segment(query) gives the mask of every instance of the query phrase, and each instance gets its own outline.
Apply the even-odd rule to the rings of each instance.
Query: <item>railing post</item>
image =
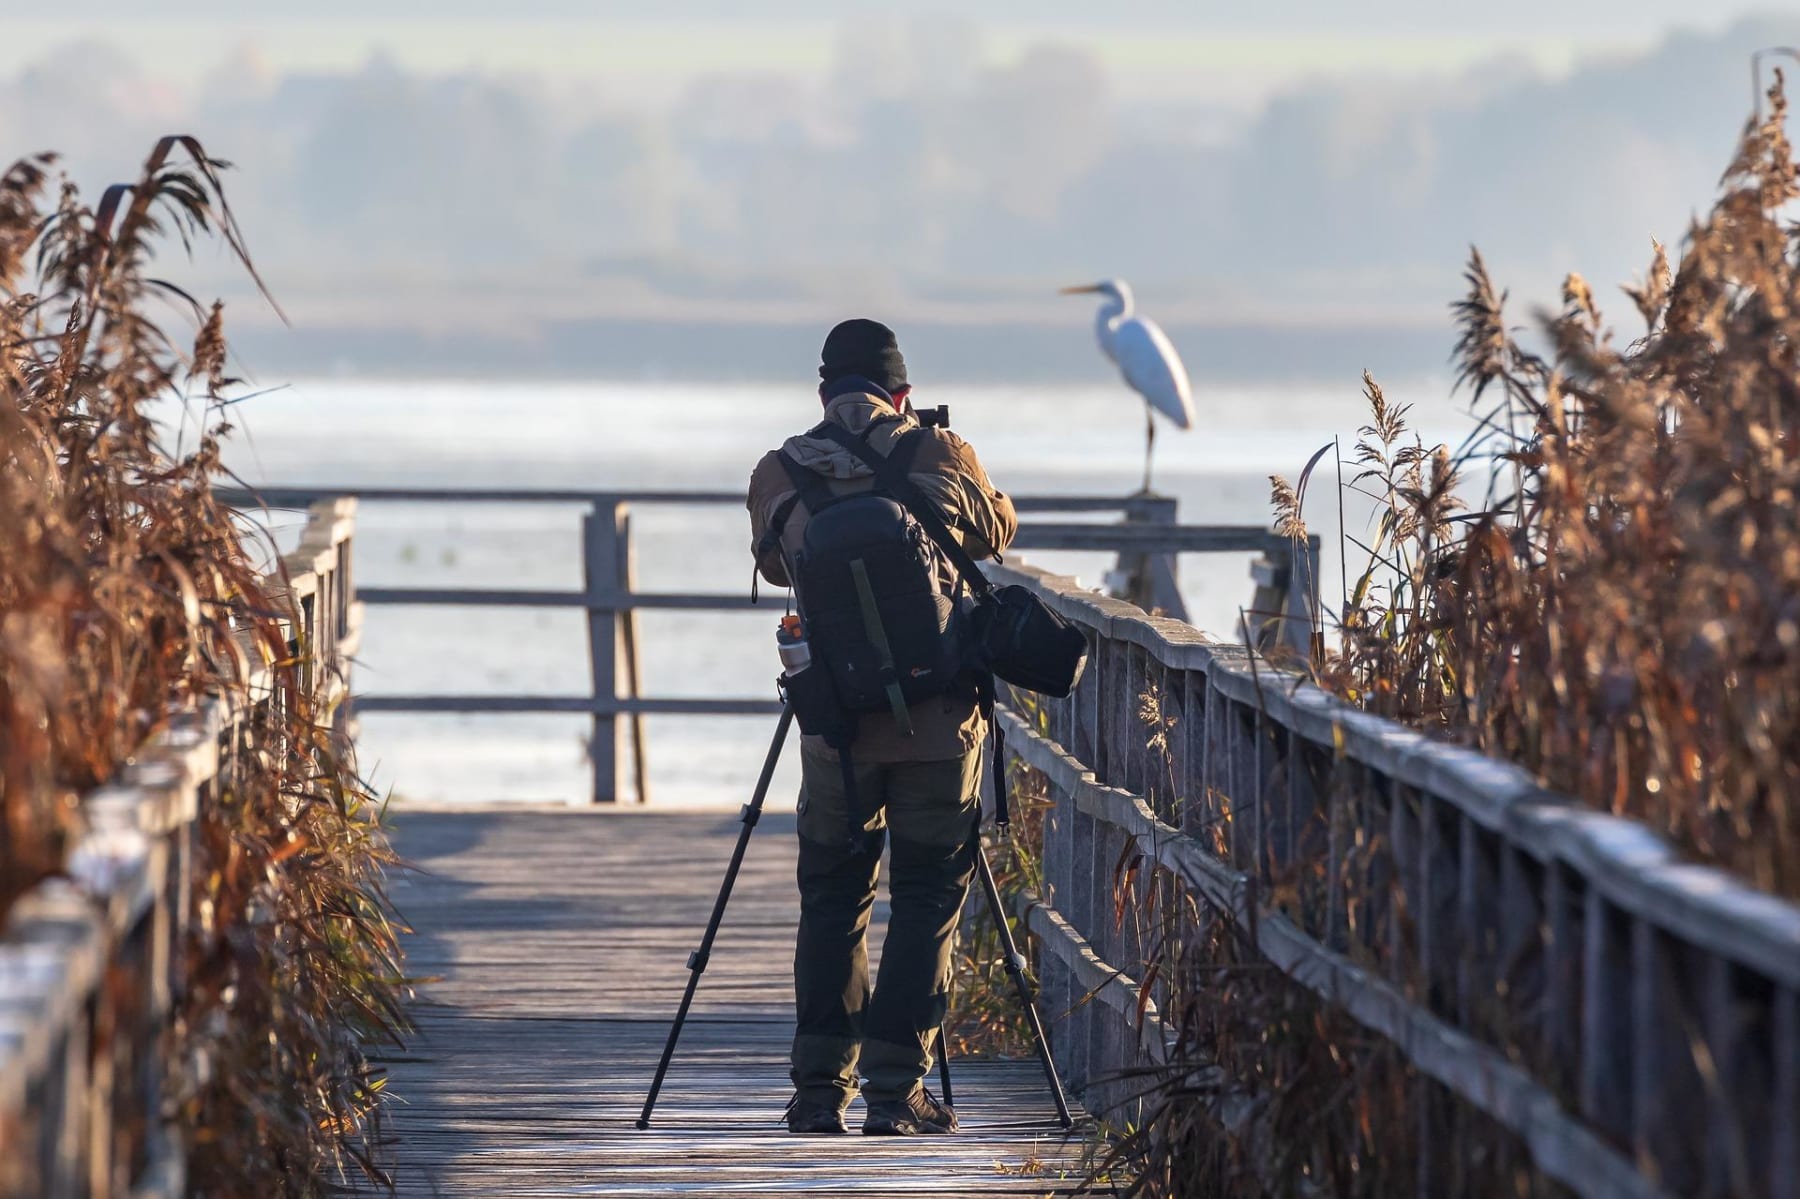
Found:
[[[589,749],[593,783],[592,802],[611,803],[619,801],[619,756],[617,712],[619,661],[618,613],[612,605],[623,590],[621,564],[626,556],[621,544],[623,505],[602,499],[583,520],[584,569],[592,691],[596,703]]]
[[[1586,892],[1583,917],[1583,952],[1579,1078],[1579,1110],[1584,1117],[1606,1134],[1621,1140],[1629,1138],[1633,1071],[1632,1007],[1630,1001],[1630,922],[1599,891],[1590,887]]]
[[[1348,906],[1351,845],[1356,797],[1365,778],[1357,764],[1341,759],[1331,759],[1325,777],[1326,850],[1324,931],[1320,939],[1329,950],[1346,953],[1351,943]]]
[[[336,548],[338,585],[336,589],[337,603],[335,615],[337,627],[335,632],[340,640],[348,636],[351,605],[354,601],[353,556],[352,534],[339,541]],[[355,500],[338,500],[339,509],[352,514],[355,510]]]
[[[1322,647],[1313,645],[1313,596],[1319,570],[1320,538],[1311,534],[1303,540],[1271,533],[1262,555],[1251,563],[1251,574],[1255,587],[1246,624],[1248,636],[1256,650],[1267,653],[1279,645],[1289,648],[1306,660],[1312,660]]]
[[[1418,891],[1419,841],[1416,792],[1386,772],[1371,772],[1370,779],[1377,807],[1366,809],[1364,821],[1371,830],[1381,827],[1374,821],[1385,821],[1387,840],[1384,850],[1376,833],[1377,850],[1366,855],[1369,917],[1365,946],[1381,973],[1411,998],[1415,998],[1405,963],[1411,940],[1412,902]]]
[[[1771,1107],[1768,1142],[1768,1165],[1771,1194],[1781,1199],[1793,1199],[1800,1194],[1800,993],[1791,988],[1777,988],[1772,996],[1771,1033],[1773,1071]]]
[[[1631,1139],[1639,1163],[1654,1162],[1654,1175],[1665,1188],[1676,1194],[1698,1194],[1705,1174],[1706,1145],[1702,1137],[1692,1135],[1697,1118],[1704,1129],[1706,1081],[1695,1060],[1705,1035],[1703,1004],[1705,975],[1688,950],[1647,921],[1635,918],[1630,925],[1629,974],[1632,1073],[1629,1112]],[[1732,1103],[1740,1097],[1734,1092],[1723,1092],[1714,1103]],[[1711,1062],[1715,1082],[1725,1063]]]
[[[1289,581],[1283,609],[1284,623],[1280,640],[1309,661],[1316,660],[1322,652],[1322,645],[1315,645],[1313,625],[1317,614],[1314,609],[1314,597],[1319,587],[1320,537],[1310,533],[1304,539],[1296,538],[1290,540],[1290,560]]]
[[[643,696],[642,663],[640,653],[639,613],[635,607],[627,607],[616,614],[623,649],[622,672],[627,696],[635,701]],[[650,799],[644,713],[635,711],[629,715],[636,801],[646,805]],[[626,506],[620,505],[618,548],[620,558],[618,571],[627,597],[637,591],[635,541],[632,533],[630,512]]]
[[[1292,571],[1279,550],[1286,539],[1271,533],[1269,543],[1260,556],[1251,562],[1250,572],[1254,587],[1249,609],[1244,615],[1242,632],[1251,649],[1266,653],[1279,638],[1281,617],[1285,610]]]
[[[1204,746],[1200,763],[1199,793],[1201,797],[1199,820],[1204,842],[1223,858],[1230,861],[1230,802],[1226,793],[1228,786],[1229,744],[1227,739],[1228,699],[1217,688],[1209,674],[1203,694]]]
[[[1115,593],[1149,612],[1160,612],[1169,617],[1185,621],[1189,617],[1179,589],[1178,554],[1133,552],[1119,553],[1113,573]],[[1146,524],[1161,527],[1174,527],[1178,522],[1178,500],[1149,494],[1130,498],[1125,509],[1125,523],[1131,525]]]
[[[321,595],[316,588],[313,594],[304,596],[300,599],[300,625],[295,652],[300,655],[299,673],[301,686],[310,693],[317,685],[316,659],[321,645],[318,639],[319,619],[318,603]]]

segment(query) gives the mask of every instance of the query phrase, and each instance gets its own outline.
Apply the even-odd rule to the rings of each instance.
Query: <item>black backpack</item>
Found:
[[[1058,698],[1070,694],[1086,665],[1087,637],[1023,586],[994,588],[948,528],[936,507],[907,477],[924,429],[905,433],[885,458],[862,438],[828,421],[812,431],[847,449],[874,472],[874,489],[842,496],[784,452],[779,457],[797,491],[778,508],[756,552],[758,561],[778,545],[796,504],[805,502],[810,515],[801,549],[789,566],[812,656],[809,667],[783,676],[783,694],[803,732],[820,735],[837,750],[846,801],[848,846],[859,853],[866,845],[850,748],[861,715],[888,710],[909,735],[908,705],[961,684],[970,685],[986,709],[993,701],[993,678]],[[1005,760],[998,724],[994,725],[996,822],[1007,824]],[[959,583],[946,593],[938,566],[940,555],[953,569]]]
[[[810,516],[790,571],[814,663],[825,667],[839,709],[850,718],[887,712],[907,735],[912,731],[907,707],[960,685],[970,687],[961,588],[947,590],[940,567],[942,551],[908,505],[878,481],[871,490],[836,496],[823,478],[783,452],[779,459],[796,487],[796,494],[777,514],[769,534],[778,539],[795,503],[804,503]],[[904,478],[925,431],[915,429],[897,440],[885,464]],[[835,426],[818,431],[830,437]]]

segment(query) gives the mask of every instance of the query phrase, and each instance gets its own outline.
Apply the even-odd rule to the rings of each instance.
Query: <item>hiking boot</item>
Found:
[[[790,1134],[807,1135],[838,1135],[847,1134],[848,1130],[844,1120],[843,1109],[835,1101],[796,1094],[789,1104],[784,1115]]]
[[[907,1099],[874,1099],[869,1101],[867,1115],[862,1130],[864,1135],[910,1136],[955,1133],[958,1129],[957,1117],[949,1105],[940,1101],[923,1087],[917,1087]]]

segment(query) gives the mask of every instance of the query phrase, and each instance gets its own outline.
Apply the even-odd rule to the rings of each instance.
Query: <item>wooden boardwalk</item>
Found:
[[[411,925],[410,966],[418,976],[433,976],[413,1010],[421,1028],[404,1054],[391,1059],[400,1195],[707,1195],[1062,1194],[1075,1188],[1081,1146],[1057,1130],[1036,1062],[952,1062],[961,1135],[929,1138],[789,1137],[779,1120],[789,1096],[785,1058],[791,1034],[791,959],[796,912],[793,816],[770,813],[758,828],[651,1130],[632,1127],[739,826],[734,813],[578,810],[413,810],[395,816],[397,848],[420,872],[397,882],[393,896]]]

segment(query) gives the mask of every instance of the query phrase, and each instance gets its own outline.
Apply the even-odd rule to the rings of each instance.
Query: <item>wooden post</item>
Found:
[[[1388,818],[1390,881],[1384,912],[1386,951],[1386,977],[1417,1003],[1422,1001],[1413,985],[1415,980],[1407,965],[1414,945],[1412,922],[1416,920],[1421,889],[1421,834],[1418,792],[1390,776],[1385,776],[1383,789],[1388,800]]]
[[[1203,697],[1205,736],[1199,783],[1202,799],[1200,823],[1205,832],[1205,841],[1230,862],[1232,858],[1228,848],[1234,835],[1232,823],[1236,816],[1228,796],[1230,751],[1228,736],[1229,699],[1212,685],[1210,677]]]
[[[1708,1074],[1717,1086],[1730,1063],[1714,1060],[1705,1075],[1696,1062],[1696,1050],[1706,1033],[1704,1010],[1706,979],[1703,959],[1644,919],[1630,924],[1629,971],[1632,1075],[1629,1114],[1632,1143],[1639,1163],[1654,1163],[1654,1176],[1671,1194],[1701,1194],[1708,1152],[1707,1137],[1694,1134],[1705,1127],[1711,1107],[1738,1103],[1740,1092],[1723,1090],[1709,1102],[1706,1098]]]
[[[1244,621],[1244,634],[1253,649],[1266,653],[1276,644],[1281,634],[1282,617],[1287,608],[1292,572],[1288,565],[1271,548],[1251,562],[1251,575],[1254,585],[1252,599]]]
[[[1171,552],[1145,556],[1141,564],[1147,611],[1159,611],[1171,618],[1189,622],[1189,615],[1180,591],[1178,555]],[[1151,524],[1172,527],[1178,523],[1177,500],[1170,499],[1158,502],[1146,515]]]
[[[616,614],[623,647],[623,679],[627,695],[633,699],[642,698],[643,690],[638,611],[633,606]],[[648,804],[650,797],[648,774],[645,723],[643,712],[632,712],[629,717],[636,798],[640,804]],[[620,505],[618,524],[620,534],[617,542],[620,559],[618,571],[627,595],[636,593],[636,556],[629,509]]]
[[[319,684],[316,665],[321,644],[319,640],[320,614],[318,608],[320,593],[316,590],[311,594],[302,596],[300,600],[299,625],[296,641],[291,645],[291,651],[300,657],[299,673],[301,687],[309,693],[315,692]]]
[[[1323,656],[1323,644],[1315,644],[1314,623],[1317,614],[1314,610],[1314,597],[1317,590],[1320,561],[1320,537],[1309,534],[1303,541],[1297,538],[1290,541],[1290,560],[1289,581],[1282,611],[1284,619],[1280,640],[1295,650],[1307,661],[1316,661]]]
[[[1333,951],[1346,952],[1350,944],[1348,906],[1352,823],[1355,817],[1353,798],[1367,782],[1366,775],[1359,765],[1347,759],[1335,758],[1330,760],[1329,772],[1324,777],[1328,789],[1324,797],[1327,825],[1326,903],[1324,944]],[[1352,790],[1353,781],[1359,788]]]
[[[1570,871],[1561,862],[1551,861],[1545,865],[1544,898],[1546,933],[1545,985],[1547,998],[1541,1009],[1543,1024],[1544,1060],[1553,1085],[1564,1091],[1578,1093],[1576,1062],[1580,1044],[1580,1000],[1583,965],[1581,912],[1586,909],[1582,891],[1571,883]]]
[[[1493,1002],[1488,1024],[1477,1029],[1483,1035],[1494,1035],[1505,1029],[1514,1029],[1524,1045],[1534,1046],[1532,1061],[1540,1061],[1547,1052],[1541,1023],[1532,1014],[1542,1011],[1547,1001],[1548,924],[1542,898],[1545,883],[1543,867],[1521,849],[1502,841],[1499,845],[1499,922],[1497,961],[1488,978],[1494,983],[1489,995]]]
[[[1177,554],[1171,553],[1146,554],[1141,552],[1128,551],[1119,553],[1113,571],[1109,573],[1110,591],[1148,611],[1185,621],[1189,617],[1179,590]],[[1144,495],[1132,498],[1125,511],[1125,523],[1172,527],[1178,523],[1178,502],[1172,498]]]
[[[1285,645],[1306,660],[1314,660],[1322,651],[1322,645],[1315,645],[1313,599],[1319,567],[1320,540],[1315,534],[1302,539],[1280,537],[1271,533],[1269,545],[1251,565],[1251,576],[1255,586],[1247,620],[1249,636],[1258,650],[1267,653],[1277,645]]]
[[[1583,916],[1583,952],[1578,1096],[1580,1114],[1605,1134],[1621,1140],[1629,1139],[1633,1078],[1632,1008],[1630,990],[1630,952],[1631,918],[1614,907],[1599,890],[1590,887],[1586,892]]]
[[[1780,1199],[1793,1199],[1800,1194],[1800,992],[1788,987],[1776,987],[1772,997],[1770,1042],[1772,1047],[1773,1078],[1768,1161],[1770,1193]]]
[[[337,606],[336,610],[337,636],[341,639],[348,636],[350,608],[354,601],[353,555],[352,538],[347,536],[337,545]],[[345,501],[353,506],[355,501]]]
[[[600,500],[593,512],[584,517],[583,532],[585,589],[588,603],[605,600],[609,607],[588,607],[588,622],[592,693],[596,700],[618,700],[618,613],[609,605],[623,591],[620,566],[625,554],[620,544],[622,505]],[[594,803],[618,802],[619,727],[615,712],[609,707],[594,712],[589,754],[592,770]]]

